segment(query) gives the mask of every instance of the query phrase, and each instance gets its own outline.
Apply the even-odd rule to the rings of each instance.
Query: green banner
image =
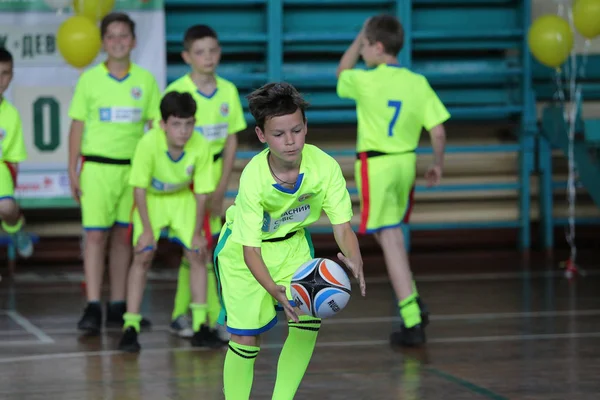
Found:
[[[29,1],[17,0],[0,0],[0,12],[22,12],[29,11],[50,12],[57,13],[57,11],[52,7],[48,5],[48,3],[52,4],[52,1],[47,2],[43,0],[33,0]],[[164,0],[115,0],[115,4],[114,11],[121,11],[154,10],[164,8]],[[66,15],[73,15],[72,6],[60,11],[61,12]]]

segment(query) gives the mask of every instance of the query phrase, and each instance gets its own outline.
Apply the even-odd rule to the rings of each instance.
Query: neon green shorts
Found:
[[[14,199],[14,195],[16,175],[15,171],[11,170],[11,169],[6,162],[0,162],[0,200],[9,199]]]
[[[359,192],[361,211],[361,218],[359,234],[374,233],[384,229],[398,227],[409,221],[413,195],[416,170],[416,153],[411,153],[380,155],[372,157],[362,156],[355,164],[355,178]]]
[[[148,193],[146,197],[149,218],[155,240],[158,241],[163,228],[168,228],[168,236],[170,240],[179,244],[188,250],[192,248],[192,242],[196,221],[196,202],[194,194],[189,189],[181,192],[166,194],[156,194]],[[137,245],[138,240],[143,232],[143,225],[138,211],[136,208],[133,213],[133,246]]]
[[[276,310],[280,309],[275,300],[254,277],[245,263],[242,245],[234,243],[229,239],[231,232],[228,227],[224,227],[219,239],[214,258],[214,266],[219,285],[219,291],[223,308],[221,317],[219,322],[223,325],[225,314],[227,322],[227,331],[233,334],[244,336],[256,336],[272,328],[277,322]],[[287,296],[291,301],[290,285],[292,276],[302,264],[314,257],[314,253],[310,235],[307,231],[301,230],[288,239],[275,242],[263,242],[261,248],[262,256],[273,280],[279,285],[283,285],[288,289]]]
[[[85,230],[104,230],[112,228],[115,224],[127,227],[131,221],[131,214],[133,206],[133,188],[128,184],[130,169],[129,165],[106,164],[84,161],[80,175],[82,224]]]

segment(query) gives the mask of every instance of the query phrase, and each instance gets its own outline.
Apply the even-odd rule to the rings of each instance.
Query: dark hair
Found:
[[[7,50],[3,48],[0,48],[0,63],[13,63],[13,58],[11,53]]]
[[[118,12],[110,13],[103,18],[101,22],[100,29],[101,36],[103,39],[107,31],[109,25],[115,22],[119,22],[127,24],[129,26],[131,33],[134,38],[136,37],[135,32],[135,23],[127,14]]]
[[[404,30],[402,25],[398,19],[394,16],[382,14],[370,18],[365,28],[365,36],[369,43],[372,44],[378,42],[382,43],[385,53],[396,57],[401,50],[402,50],[404,42]]]
[[[267,120],[274,117],[292,114],[301,109],[303,119],[306,120],[305,111],[309,104],[291,84],[284,82],[279,83],[269,83],[254,91],[247,96],[250,111],[254,118],[257,126],[263,131],[264,125]]]
[[[191,94],[187,92],[180,92],[172,91],[165,94],[162,99],[160,105],[161,118],[165,123],[169,117],[186,118],[194,117],[196,113],[197,107],[196,103]]]
[[[213,38],[218,41],[218,37],[216,33],[212,28],[207,25],[195,25],[188,28],[185,33],[183,42],[184,50],[189,51],[194,41],[209,37]]]

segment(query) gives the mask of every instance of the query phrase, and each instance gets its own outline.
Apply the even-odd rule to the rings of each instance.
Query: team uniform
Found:
[[[303,150],[299,176],[294,189],[288,189],[277,184],[272,177],[267,160],[269,150],[265,149],[251,160],[245,168],[240,179],[239,191],[234,204],[226,212],[226,223],[221,232],[215,252],[215,268],[220,284],[220,293],[227,320],[227,331],[239,335],[257,335],[270,329],[277,322],[275,306],[276,302],[254,277],[245,263],[243,253],[243,246],[259,247],[270,274],[275,282],[288,288],[287,297],[292,299],[289,289],[292,276],[300,265],[314,257],[311,239],[305,228],[318,220],[323,210],[333,225],[349,222],[352,216],[351,201],[340,166],[334,159],[316,147],[306,143]]]
[[[110,74],[105,64],[101,63],[83,73],[77,84],[69,112],[70,119],[84,121],[85,125],[81,148],[82,160],[80,176],[82,221],[85,229],[109,229],[116,224],[129,226],[133,204],[133,192],[129,184],[131,160],[138,142],[143,135],[146,121],[151,120],[160,103],[160,92],[154,76],[148,71],[133,63],[125,78],[119,79]]]
[[[168,228],[170,239],[188,249],[192,250],[192,241],[196,224],[196,200],[194,194],[208,194],[214,191],[215,186],[212,177],[212,160],[209,153],[208,144],[200,135],[193,135],[184,147],[184,151],[178,159],[173,159],[168,152],[166,133],[157,127],[148,132],[139,142],[133,158],[130,177],[128,182],[132,187],[146,189],[146,196],[148,215],[154,236],[158,242],[162,228]],[[143,232],[143,226],[138,210],[134,208],[133,217],[133,244],[137,244],[139,238]]]
[[[216,184],[220,181],[223,170],[223,152],[228,135],[233,135],[247,128],[237,88],[233,83],[216,75],[216,90],[210,94],[205,94],[199,91],[188,73],[169,85],[164,93],[172,91],[191,93],[197,104],[196,121],[195,131],[200,134],[209,142],[211,155],[214,163],[213,174]],[[210,227],[211,235],[218,235],[222,226],[221,215],[210,216]]]
[[[388,228],[396,227],[408,222],[413,194],[416,171],[416,151],[422,129],[430,130],[434,127],[448,120],[450,115],[424,76],[397,65],[382,64],[372,70],[363,70],[357,69],[345,70],[340,74],[337,85],[337,93],[339,97],[352,99],[356,101],[358,125],[357,158],[355,165],[355,177],[360,195],[361,211],[360,233],[372,233]]]
[[[14,199],[14,192],[16,184],[16,171],[11,164],[17,164],[26,160],[27,154],[24,142],[21,119],[17,109],[5,99],[0,99],[0,200],[7,199]]]

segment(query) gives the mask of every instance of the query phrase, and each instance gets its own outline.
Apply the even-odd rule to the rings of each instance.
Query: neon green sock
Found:
[[[312,316],[300,315],[298,323],[289,322],[289,333],[281,352],[278,363],[277,376],[274,390],[272,400],[292,400],[294,397],[309,364],[316,342],[319,328],[321,324],[321,320]]]
[[[224,392],[226,400],[248,400],[250,396],[253,380],[254,368],[254,364],[260,348],[255,346],[246,346],[230,341],[228,351],[225,358],[223,373]]]
[[[410,296],[399,302],[398,305],[400,310],[400,314],[404,322],[405,328],[410,328],[421,323],[421,314],[419,306],[417,302],[417,295],[413,292]]]
[[[217,322],[219,315],[221,311],[221,305],[220,300],[218,294],[217,286],[217,282],[212,263],[207,265],[207,301],[208,319],[209,327],[213,329],[216,327]]]
[[[24,223],[24,219],[22,215],[15,225],[9,225],[4,221],[0,222],[2,227],[6,232],[10,234],[14,234],[20,231],[21,230]]]
[[[194,332],[198,332],[202,324],[206,323],[207,311],[207,305],[205,304],[192,303],[190,306],[192,313],[192,324]]]
[[[130,327],[133,327],[139,334],[140,330],[140,324],[142,319],[142,315],[141,314],[131,313],[126,312],[123,316],[124,321],[123,330],[125,330]]]
[[[179,268],[177,287],[174,303],[174,307],[172,315],[172,320],[173,320],[182,315],[186,315],[191,302],[192,297],[190,283],[190,268],[189,261],[185,258],[183,258]]]

